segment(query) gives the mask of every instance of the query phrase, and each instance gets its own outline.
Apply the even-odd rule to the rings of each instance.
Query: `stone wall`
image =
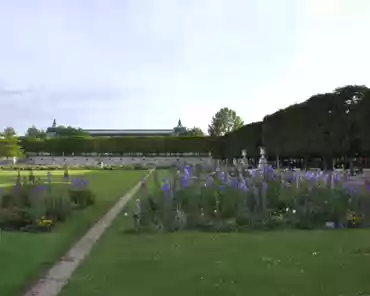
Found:
[[[84,165],[94,166],[102,162],[106,165],[141,165],[145,166],[149,165],[154,166],[170,166],[178,164],[203,164],[205,165],[210,164],[211,159],[207,157],[139,157],[84,157],[80,156],[76,157],[62,157],[40,156],[28,157],[28,163],[36,165]]]

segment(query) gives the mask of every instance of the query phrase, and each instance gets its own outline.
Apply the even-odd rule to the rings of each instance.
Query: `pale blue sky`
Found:
[[[115,1],[103,0],[43,0],[0,0],[0,128],[13,125],[20,134],[33,124],[41,128],[49,126],[55,116],[58,124],[75,125],[85,128],[172,128],[180,117],[187,127],[198,126],[205,130],[215,112],[224,106],[234,109],[246,123],[262,119],[266,115],[293,103],[303,101],[315,93],[332,91],[335,87],[347,84],[370,84],[370,0],[119,0]]]

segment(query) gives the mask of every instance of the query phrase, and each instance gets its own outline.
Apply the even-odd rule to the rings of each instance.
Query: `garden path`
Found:
[[[64,286],[65,286],[75,270],[82,262],[91,250],[94,244],[97,242],[126,204],[137,192],[140,188],[142,181],[141,181],[136,185],[122,197],[120,199],[87,233],[50,269],[48,271],[42,278],[23,295],[26,296],[57,296],[61,291]],[[147,178],[153,171],[151,169],[145,178]]]

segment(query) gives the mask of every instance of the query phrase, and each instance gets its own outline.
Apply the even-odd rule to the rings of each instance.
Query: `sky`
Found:
[[[206,131],[215,113],[223,107],[231,108],[247,123],[262,120],[264,116],[295,103],[304,101],[314,94],[333,91],[336,87],[351,84],[364,84],[370,86],[370,38],[370,1],[366,0],[118,0],[22,0],[0,0],[0,130],[10,125],[21,135],[32,125],[46,129],[55,117],[58,125],[70,125],[88,129],[165,129],[174,127],[180,117],[185,127],[197,126]]]

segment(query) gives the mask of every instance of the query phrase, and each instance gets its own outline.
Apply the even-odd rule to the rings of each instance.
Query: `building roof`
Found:
[[[56,132],[56,128],[54,127],[48,127],[46,130],[47,134],[48,133]]]
[[[145,135],[150,134],[150,135],[165,134],[169,134],[173,133],[173,129],[152,129],[148,130],[140,129],[129,129],[131,130],[125,129],[84,129],[83,131],[89,134],[99,135],[100,134],[105,135],[109,134],[113,135],[117,134],[121,134],[130,135],[128,134],[137,135],[141,134]]]

